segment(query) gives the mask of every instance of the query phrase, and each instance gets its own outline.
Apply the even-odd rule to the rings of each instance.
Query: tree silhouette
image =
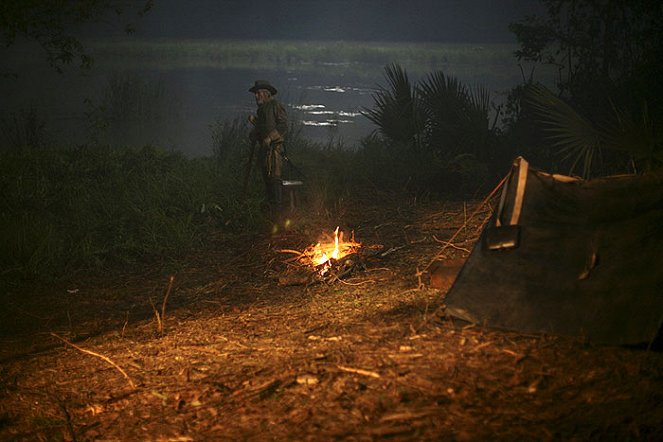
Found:
[[[571,173],[582,166],[582,175],[586,177],[626,171],[645,171],[663,165],[663,84],[660,80],[663,76],[663,6],[657,0],[541,0],[547,8],[547,17],[531,16],[509,26],[521,45],[516,54],[518,59],[557,66],[559,70],[558,82],[559,95],[533,82],[525,90],[525,102],[533,112],[535,121],[543,127],[552,145],[569,163]]]
[[[143,0],[136,2],[125,0],[3,0],[0,4],[0,43],[6,48],[13,46],[20,37],[38,43],[45,52],[48,63],[59,72],[68,64],[77,58],[83,68],[90,68],[92,60],[79,39],[75,35],[75,31],[83,25],[93,23],[98,23],[110,15],[120,16],[134,10],[140,18],[151,9],[154,0]],[[133,26],[127,23],[126,32],[133,32]]]

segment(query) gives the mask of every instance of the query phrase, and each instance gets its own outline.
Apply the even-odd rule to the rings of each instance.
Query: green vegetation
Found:
[[[181,108],[180,100],[167,91],[161,80],[149,80],[136,74],[112,74],[98,104],[86,99],[87,109],[86,114],[90,139],[98,144],[119,146],[128,145],[132,146],[149,144],[165,147],[172,147],[177,142],[177,127],[180,122]]]
[[[401,170],[412,174],[412,185],[423,188],[438,188],[443,184],[444,188],[465,193],[482,190],[496,175],[501,175],[514,155],[514,150],[508,146],[507,139],[495,123],[490,121],[491,101],[488,91],[484,87],[469,88],[454,77],[447,76],[441,71],[435,71],[416,84],[411,83],[405,70],[395,63],[386,67],[385,76],[389,85],[380,89],[374,96],[375,103],[373,108],[365,110],[365,114],[378,128],[384,140],[377,140],[377,145],[384,145],[399,156],[400,160],[394,163]]]
[[[60,149],[21,149],[1,152],[3,171],[0,177],[3,210],[0,216],[0,265],[5,275],[12,274],[24,277],[43,276],[85,268],[100,268],[115,263],[130,263],[148,257],[162,256],[175,258],[180,252],[202,242],[206,218],[200,207],[214,201],[215,172],[209,163],[184,159],[182,155],[147,147],[141,149],[81,147]]]

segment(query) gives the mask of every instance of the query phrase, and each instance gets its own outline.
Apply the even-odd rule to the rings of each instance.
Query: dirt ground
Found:
[[[387,197],[379,200],[352,204],[332,216],[299,218],[289,232],[277,236],[233,234],[221,232],[174,272],[172,263],[165,262],[101,276],[75,276],[49,287],[11,288],[0,298],[0,440],[133,441],[390,440],[663,440],[663,354],[651,350],[593,346],[576,338],[530,335],[493,330],[456,321],[444,315],[444,295],[451,283],[450,277],[433,289],[422,272],[435,256],[461,264],[478,236],[487,207],[460,230],[479,202],[429,202]],[[278,280],[292,271],[283,249],[302,250],[337,225],[355,231],[356,239],[366,246],[379,246],[350,277],[326,283],[283,285]],[[164,307],[170,276],[175,277]],[[155,312],[165,312],[160,328]],[[459,231],[450,245],[443,244]]]

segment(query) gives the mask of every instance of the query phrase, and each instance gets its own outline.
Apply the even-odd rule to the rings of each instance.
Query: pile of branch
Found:
[[[302,252],[294,250],[281,250],[278,252],[287,253],[293,253],[294,256],[284,261],[287,266],[286,271],[278,277],[278,284],[282,286],[305,285],[310,285],[320,283],[331,284],[340,280],[348,278],[354,275],[358,272],[365,271],[367,267],[366,263],[369,258],[381,257],[380,252],[383,246],[375,245],[373,246],[366,246],[356,247],[353,252],[339,259],[330,258],[326,263],[318,265],[312,265],[309,258],[308,249]]]

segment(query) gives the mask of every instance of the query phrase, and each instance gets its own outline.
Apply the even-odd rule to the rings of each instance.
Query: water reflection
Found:
[[[245,78],[270,78],[279,90],[278,99],[286,105],[291,121],[302,125],[302,136],[323,144],[328,143],[332,137],[336,141],[342,141],[346,147],[351,148],[359,143],[362,138],[370,134],[376,127],[360,112],[365,108],[372,107],[373,103],[372,95],[377,89],[377,84],[381,82],[382,70],[376,69],[374,77],[361,77],[349,75],[326,75],[322,73],[300,73],[296,75],[275,71],[264,73],[245,72]],[[223,114],[229,116],[253,112],[252,96],[241,95],[241,104],[230,105],[221,110]],[[231,82],[238,81],[232,78]]]
[[[279,89],[278,99],[287,105],[291,121],[302,124],[302,135],[314,141],[326,144],[332,138],[351,147],[375,130],[375,126],[360,112],[374,105],[372,95],[385,83],[382,65],[366,68],[360,75],[342,68],[349,64],[329,62],[329,68],[315,71],[236,69],[216,67],[185,66],[123,69],[122,74],[162,84],[164,93],[169,95],[165,102],[178,102],[176,112],[164,112],[168,115],[177,115],[176,120],[159,122],[169,131],[161,130],[151,134],[143,134],[149,141],[167,148],[180,150],[192,156],[209,155],[212,149],[210,126],[219,121],[228,121],[238,118],[245,120],[249,114],[255,112],[254,96],[247,91],[256,79],[267,79]],[[84,103],[101,104],[110,78],[119,72],[96,68],[89,74],[81,75],[70,72],[59,76],[46,68],[27,69],[17,80],[0,83],[0,113],[6,116],[19,109],[35,104],[48,119],[47,124],[52,134],[61,134],[63,144],[85,143],[86,113],[90,110]],[[472,86],[480,83],[490,90],[493,99],[500,100],[500,95],[521,81],[520,72],[515,69],[479,74],[456,75],[461,82]],[[413,84],[420,79],[412,75],[410,80]],[[431,72],[437,68],[431,65]]]
[[[335,127],[341,124],[353,124],[356,122],[356,118],[362,116],[361,112],[354,111],[332,110],[327,110],[325,104],[314,104],[292,105],[291,103],[290,107],[295,110],[300,112],[304,117],[299,119],[299,122],[305,126],[330,127]],[[316,119],[305,119],[311,116],[318,118]]]

